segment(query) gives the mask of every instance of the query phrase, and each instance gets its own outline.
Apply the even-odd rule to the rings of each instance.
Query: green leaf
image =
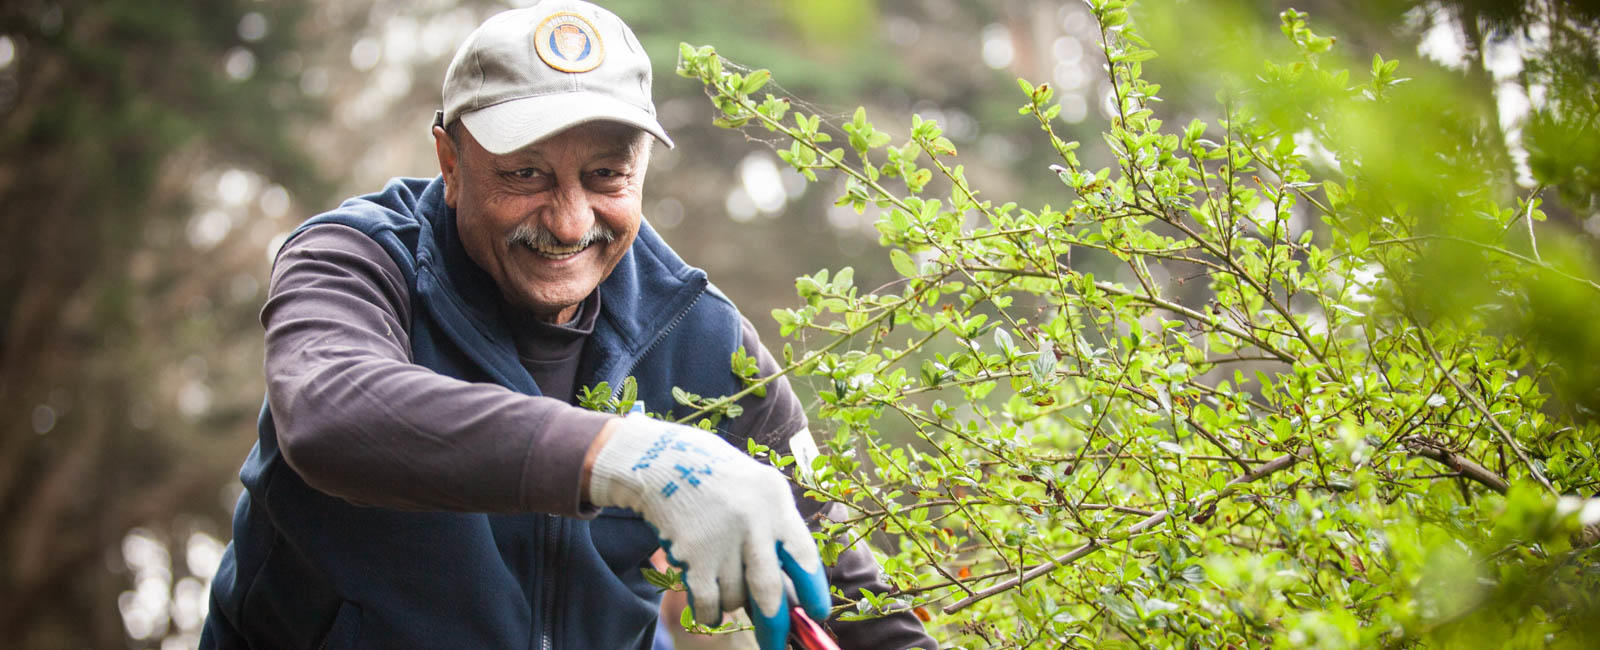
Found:
[[[892,266],[898,273],[904,277],[916,277],[919,275],[915,264],[910,255],[900,249],[891,249],[889,253]]]
[[[640,569],[645,580],[660,591],[684,591],[681,571],[669,567],[665,572],[647,568]]]
[[[769,70],[765,69],[759,69],[750,73],[744,80],[741,88],[741,92],[746,95],[752,94],[764,87],[769,80],[771,75]]]
[[[993,334],[993,338],[996,345],[1008,358],[1014,356],[1015,348],[1014,342],[1010,334],[1005,327],[995,327]]]

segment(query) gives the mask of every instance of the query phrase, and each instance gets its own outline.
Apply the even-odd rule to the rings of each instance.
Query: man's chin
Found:
[[[556,292],[544,291],[536,292],[528,291],[510,300],[514,305],[543,321],[559,323],[571,319],[570,313],[563,318],[563,312],[575,312],[575,308],[594,291],[594,286],[589,286],[586,290],[576,287]]]

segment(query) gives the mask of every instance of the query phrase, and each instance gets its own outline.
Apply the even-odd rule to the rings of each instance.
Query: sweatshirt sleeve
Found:
[[[793,454],[790,445],[796,434],[810,435],[804,409],[786,377],[781,377],[769,384],[766,397],[747,396],[739,402],[745,412],[732,422],[735,439],[750,438],[783,454]],[[853,621],[829,620],[823,625],[837,638],[843,650],[910,649],[936,650],[939,646],[925,631],[921,622],[908,610],[877,618]],[[891,588],[880,576],[880,569],[870,550],[861,542],[843,551],[833,566],[826,567],[830,585],[852,599],[858,598],[862,588],[881,595]],[[770,376],[779,370],[776,360],[762,344],[752,324],[745,318],[742,324],[743,345],[747,353],[756,357],[762,377]],[[799,511],[810,521],[844,508],[839,504],[825,504],[804,497],[796,485],[795,496]],[[836,607],[846,603],[836,596],[832,605]]]
[[[355,503],[399,509],[487,512],[545,512],[573,516],[592,516],[594,509],[581,503],[579,476],[586,450],[610,416],[579,409],[554,398],[526,396],[493,384],[461,382],[410,362],[410,295],[397,266],[376,242],[353,228],[320,224],[292,239],[278,255],[261,320],[265,328],[267,397],[281,452],[290,467],[314,488]]]

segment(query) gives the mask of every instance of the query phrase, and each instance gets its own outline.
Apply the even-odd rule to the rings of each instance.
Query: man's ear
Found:
[[[461,169],[457,153],[457,147],[450,137],[449,133],[442,127],[437,125],[432,128],[432,133],[435,139],[435,148],[441,174],[445,183],[445,203],[454,210],[456,206],[461,180]]]

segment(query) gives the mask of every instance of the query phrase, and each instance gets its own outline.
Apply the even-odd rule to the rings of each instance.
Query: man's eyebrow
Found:
[[[627,142],[602,150],[592,157],[592,160],[600,160],[622,158],[631,161],[636,158],[637,152],[636,148],[631,142]]]

